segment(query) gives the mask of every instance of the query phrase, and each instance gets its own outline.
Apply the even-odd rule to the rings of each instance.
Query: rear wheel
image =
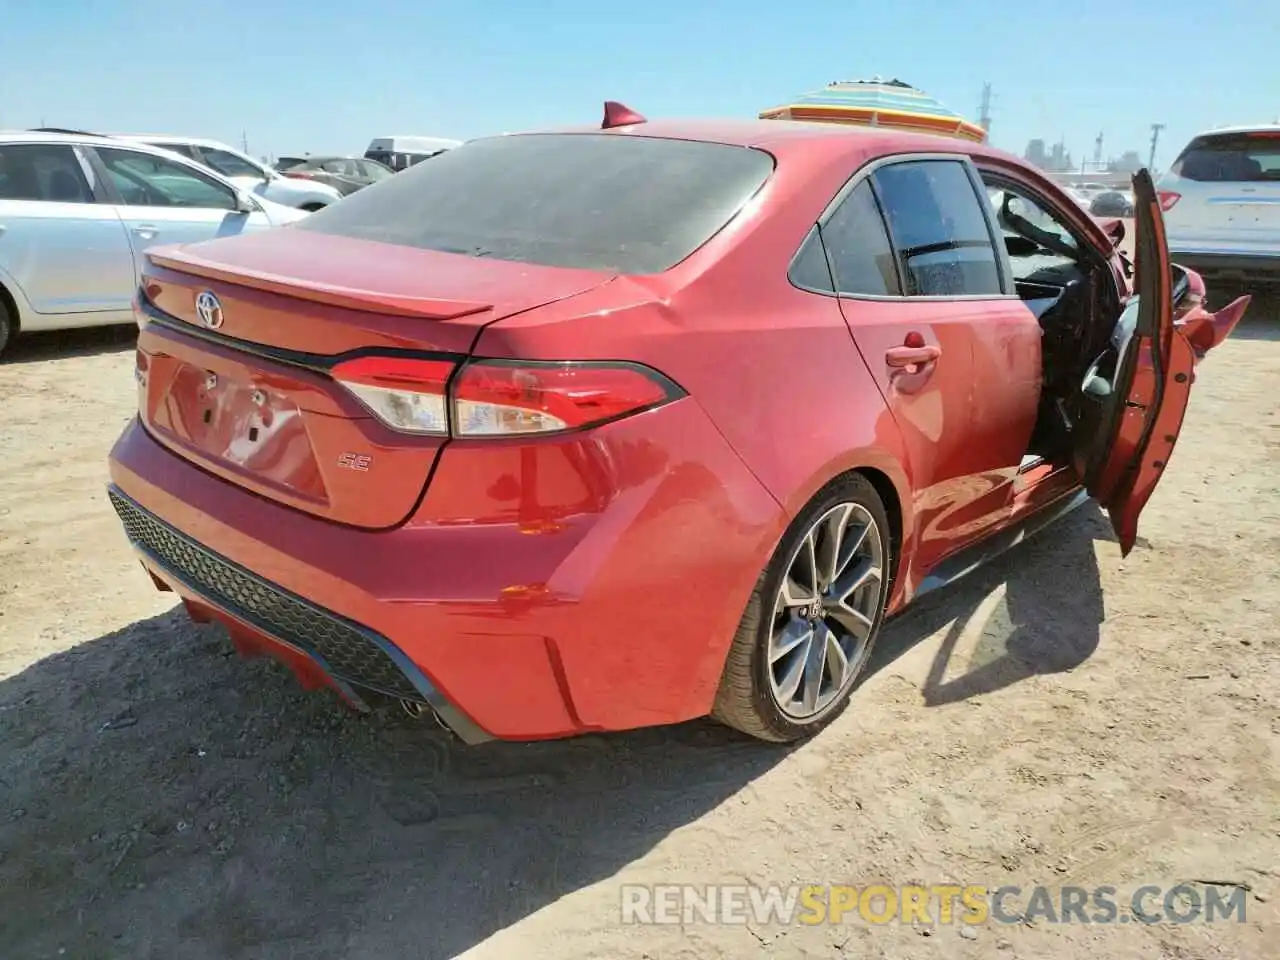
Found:
[[[780,743],[815,735],[842,712],[868,659],[882,620],[888,594],[891,564],[889,526],[885,509],[872,484],[857,474],[842,478],[826,487],[792,523],[750,597],[728,656],[711,715],[721,722],[758,738]]]
[[[0,287],[0,354],[1,356],[15,333],[16,322],[5,301],[4,291]]]

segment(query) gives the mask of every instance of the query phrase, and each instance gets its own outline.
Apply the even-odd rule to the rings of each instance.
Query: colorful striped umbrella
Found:
[[[868,81],[848,81],[834,82],[819,90],[804,94],[791,103],[766,110],[758,114],[761,119],[787,119],[868,125],[943,135],[981,142],[986,140],[986,130],[947,108],[930,96],[899,80],[882,81],[879,77]]]

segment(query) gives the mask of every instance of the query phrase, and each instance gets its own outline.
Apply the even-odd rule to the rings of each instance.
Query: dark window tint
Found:
[[[819,229],[815,227],[810,233],[792,263],[789,273],[790,281],[797,286],[807,290],[826,293],[834,293],[834,288]]]
[[[77,203],[93,203],[93,195],[73,150],[69,145],[12,144],[0,147],[0,199]]]
[[[204,208],[235,210],[237,205],[236,197],[229,189],[202,176],[187,166],[150,154],[121,149],[97,147],[96,151],[103,162],[124,204],[142,206]]]
[[[830,258],[837,288],[841,293],[885,296],[901,294],[892,252],[881,215],[869,183],[863,180],[846,198],[822,228],[822,236]]]
[[[392,171],[378,163],[366,160],[360,160],[356,162],[361,173],[361,176],[369,180],[374,181],[385,179],[393,175]]]
[[[1199,137],[1191,142],[1173,165],[1172,172],[1186,179],[1204,182],[1280,182],[1280,135],[1249,135],[1231,134]]]
[[[774,166],[771,156],[756,150],[719,144],[605,134],[509,135],[475,141],[444,153],[298,222],[301,229],[402,245],[544,265],[646,274],[661,272],[680,262],[727,224],[768,178]]]
[[[203,160],[209,167],[229,177],[240,177],[263,178],[263,172],[256,166],[243,158],[224,150],[202,147]]]
[[[994,296],[1002,293],[996,254],[979,199],[963,164],[951,161],[918,161],[885,165],[873,175],[900,262],[907,295],[924,296]]]
[[[305,158],[289,157],[280,157],[275,164],[275,169],[282,172],[306,164],[307,160]]]
[[[165,143],[153,143],[152,146],[175,153],[198,162],[203,162],[196,154],[191,146],[179,143]]]

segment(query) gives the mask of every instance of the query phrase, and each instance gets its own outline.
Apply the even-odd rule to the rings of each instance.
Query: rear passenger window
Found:
[[[830,257],[835,282],[839,293],[854,295],[893,296],[901,295],[893,254],[876,200],[867,181],[863,181],[853,190],[821,228],[822,238]]]
[[[963,164],[949,160],[895,163],[879,169],[872,175],[899,259],[907,296],[1000,296],[1002,292],[997,258],[986,219],[977,194]]]
[[[800,251],[793,261],[789,273],[790,282],[803,289],[828,294],[834,293],[831,275],[819,230],[815,226],[808,236]]]
[[[73,203],[92,203],[94,198],[73,149],[65,145],[25,144],[11,144],[0,147],[0,199]]]

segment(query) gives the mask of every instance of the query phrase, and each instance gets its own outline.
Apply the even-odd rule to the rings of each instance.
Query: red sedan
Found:
[[[373,691],[438,718],[465,740],[547,738],[713,717],[764,740],[790,741],[817,732],[844,708],[885,617],[1093,495],[1110,513],[1123,551],[1174,447],[1198,359],[1232,329],[1247,301],[1209,315],[1198,278],[1170,266],[1158,204],[1146,172],[1136,177],[1136,291],[1131,291],[1118,221],[1101,225],[1027,163],[988,147],[922,135],[785,122],[652,122],[611,104],[601,128],[483,138],[363,191],[286,229],[152,252],[137,303],[139,413],[112,450],[110,498],[155,585],[178,592],[194,618],[224,622],[241,651],[280,657],[309,685],[328,685],[359,708]]]

